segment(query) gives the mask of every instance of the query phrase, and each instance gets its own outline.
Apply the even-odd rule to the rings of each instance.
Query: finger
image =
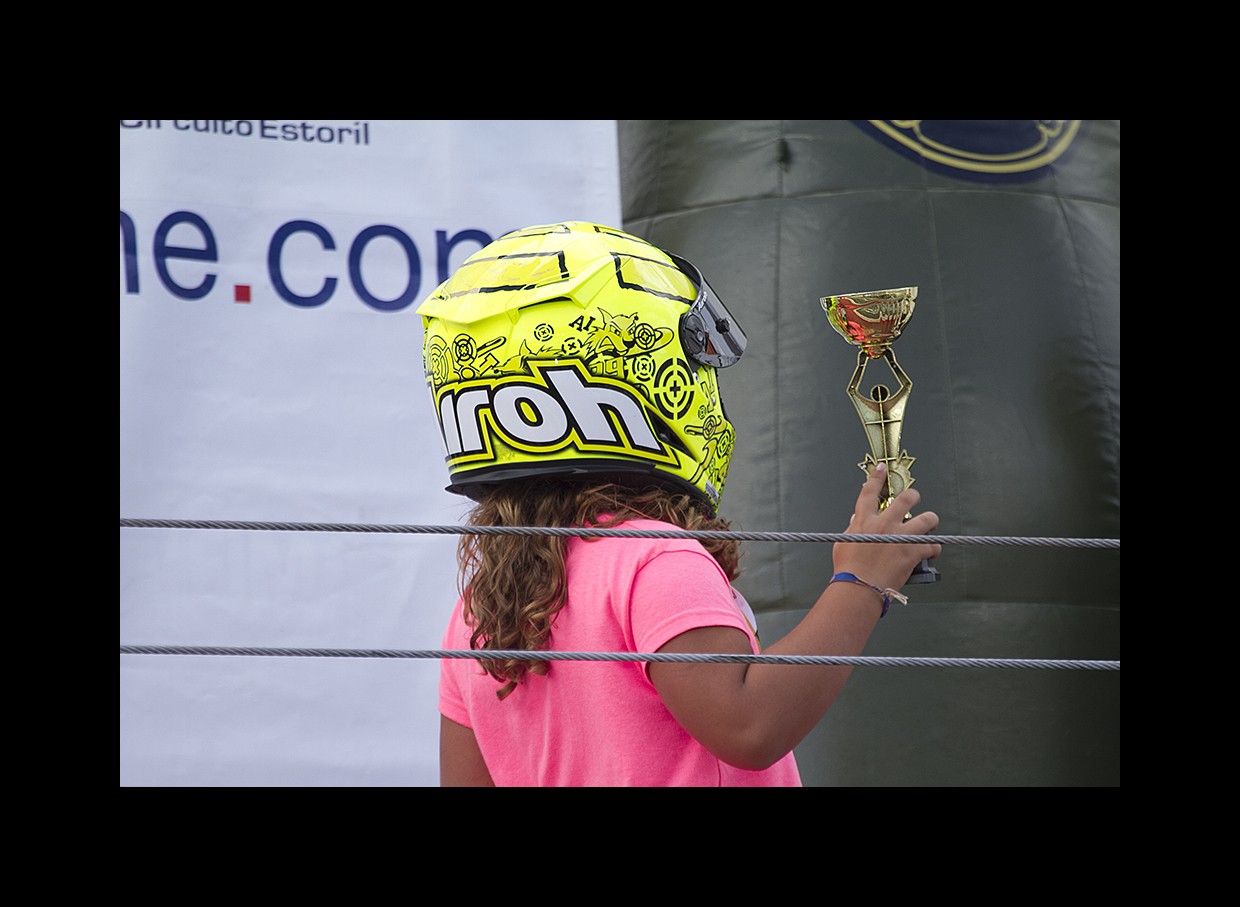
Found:
[[[858,512],[869,512],[877,509],[879,499],[885,486],[887,478],[887,464],[879,462],[870,472],[863,486],[858,498]],[[861,510],[864,505],[865,510]]]
[[[905,514],[911,513],[921,501],[921,492],[914,488],[906,488],[889,503],[888,508],[893,511]]]
[[[931,532],[939,526],[939,517],[937,513],[933,511],[926,511],[911,518],[906,524],[911,532],[914,532],[919,534]]]
[[[932,511],[927,511],[916,515],[906,515],[901,521],[898,526],[894,526],[891,531],[901,534],[918,535],[933,532],[939,525],[938,515]],[[889,506],[887,511],[895,511],[894,506]]]

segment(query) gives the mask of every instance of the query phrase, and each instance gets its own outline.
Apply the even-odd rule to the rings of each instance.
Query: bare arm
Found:
[[[851,666],[693,663],[651,663],[648,672],[666,706],[686,730],[715,755],[736,767],[754,770],[768,767],[796,746],[828,711],[851,672]],[[829,584],[805,618],[784,638],[764,649],[764,654],[829,655],[860,655],[881,614],[881,597],[872,589],[849,582]],[[941,544],[840,543],[833,547],[834,572],[849,572],[878,587],[900,589],[919,560],[941,554]],[[930,511],[903,521],[920,500],[919,491],[909,488],[882,512],[877,505],[887,475],[881,463],[864,483],[848,533],[923,535],[938,526],[938,517]],[[726,627],[702,627],[677,636],[661,648],[661,652],[750,654],[748,639],[740,630]]]
[[[484,761],[472,729],[459,724],[441,715],[440,744],[440,787],[493,787],[494,783]]]

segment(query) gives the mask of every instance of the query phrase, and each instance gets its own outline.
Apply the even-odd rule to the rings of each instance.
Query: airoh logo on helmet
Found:
[[[459,383],[441,393],[436,401],[449,462],[494,460],[493,435],[510,447],[534,453],[561,450],[571,447],[584,453],[621,452],[674,465],[676,458],[656,435],[645,414],[641,400],[624,382],[591,375],[578,360],[566,360],[563,364],[535,361],[529,363],[531,374],[506,377],[492,381]]]

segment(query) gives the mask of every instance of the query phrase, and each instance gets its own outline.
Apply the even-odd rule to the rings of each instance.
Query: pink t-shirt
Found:
[[[502,702],[495,695],[501,685],[487,675],[475,659],[441,659],[440,710],[447,718],[472,729],[494,782],[500,786],[801,786],[800,776],[792,752],[763,772],[734,768],[715,757],[682,728],[664,706],[642,662],[551,661],[548,675],[530,675]],[[678,634],[703,626],[731,626],[748,633],[755,654],[758,642],[721,568],[695,539],[570,538],[567,553],[568,596],[552,627],[551,649],[572,652],[654,652]],[[468,649],[470,633],[457,604],[443,640],[443,649]],[[625,528],[675,528],[659,521],[637,520],[624,523]]]

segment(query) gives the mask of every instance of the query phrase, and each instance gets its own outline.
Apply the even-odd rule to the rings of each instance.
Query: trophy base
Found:
[[[906,582],[906,585],[913,584],[920,584],[933,583],[939,581],[940,577],[940,573],[932,564],[930,559],[924,559],[915,568]]]
[[[904,585],[917,584],[924,584],[937,582],[940,578],[940,572],[932,564],[932,559],[927,558],[918,563]],[[911,518],[911,515],[905,518],[906,521]]]

